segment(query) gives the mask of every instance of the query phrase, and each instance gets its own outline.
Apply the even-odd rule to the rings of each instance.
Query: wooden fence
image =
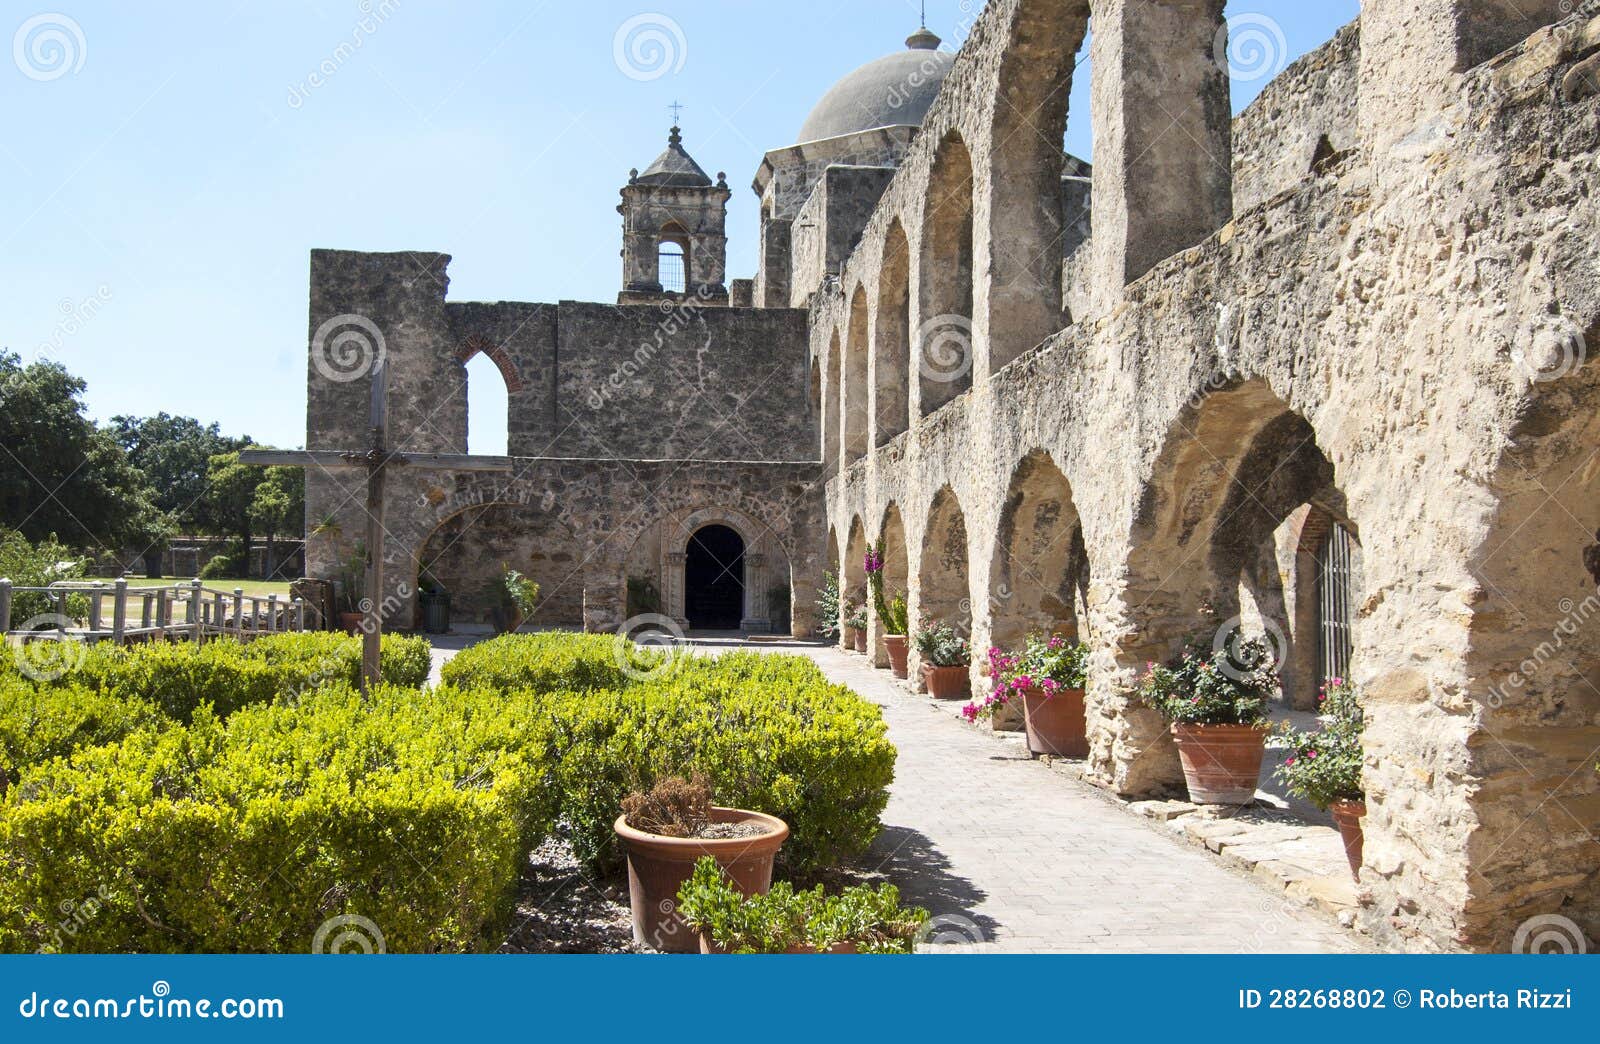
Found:
[[[0,635],[25,642],[34,639],[70,639],[93,643],[107,640],[116,643],[169,640],[202,643],[211,637],[227,636],[246,641],[263,634],[306,630],[306,607],[301,599],[284,600],[274,593],[266,596],[246,595],[241,588],[228,592],[206,588],[200,580],[163,586],[130,586],[125,578],[112,582],[59,582],[46,587],[17,587],[9,580],[0,578]],[[12,619],[18,595],[43,595],[51,610],[21,622]]]

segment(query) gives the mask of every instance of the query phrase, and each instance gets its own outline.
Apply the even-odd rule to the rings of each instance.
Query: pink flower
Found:
[[[1048,648],[1052,649],[1052,650],[1061,648],[1065,642],[1058,636],[1052,636],[1048,643]]]
[[[1031,677],[1027,675],[1019,675],[1013,683],[1016,688],[1022,689],[1033,688],[1033,683]]]
[[[1041,686],[1045,691],[1053,693],[1059,686],[1060,684],[1053,679],[1047,678],[1042,681]]]
[[[1286,766],[1292,766],[1296,763],[1297,759],[1292,757],[1286,760],[1285,763]]]

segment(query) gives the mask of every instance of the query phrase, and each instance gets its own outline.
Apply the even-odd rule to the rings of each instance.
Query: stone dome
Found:
[[[837,137],[888,126],[920,126],[953,63],[955,55],[939,50],[940,38],[924,27],[907,40],[907,49],[870,62],[844,77],[825,94],[803,124],[798,140],[802,143]]]

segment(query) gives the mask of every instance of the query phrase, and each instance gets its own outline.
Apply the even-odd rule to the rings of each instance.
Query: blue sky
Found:
[[[47,52],[53,21],[39,20],[25,36],[47,50],[17,52],[33,9],[10,3],[2,29],[13,39],[13,61],[0,63],[0,345],[31,359],[46,351],[89,382],[88,405],[97,417],[165,410],[222,422],[224,429],[288,447],[303,443],[307,254],[312,247],[450,252],[453,300],[613,300],[620,281],[618,188],[664,147],[670,102],[682,101],[686,145],[708,172],[725,170],[736,192],[730,207],[730,276],[754,275],[757,201],[748,188],[764,150],[790,144],[812,104],[844,73],[897,47],[918,22],[915,0],[821,0],[808,4],[716,0],[460,2],[341,0],[140,4],[54,0],[48,10],[70,18],[64,51]],[[1318,46],[1358,13],[1358,0],[1233,0],[1229,17],[1266,17],[1281,30],[1287,59]],[[670,69],[652,80],[625,74],[613,55],[619,27],[640,15],[664,15],[681,30]],[[504,445],[503,394],[479,394],[476,381],[472,450],[492,453]],[[946,40],[957,39],[971,1],[929,0],[928,22]],[[1088,156],[1087,77],[1078,77],[1067,145]],[[1235,83],[1236,105],[1246,104],[1267,80]],[[307,80],[325,62],[334,70],[315,88]],[[353,47],[362,18],[375,28]]]

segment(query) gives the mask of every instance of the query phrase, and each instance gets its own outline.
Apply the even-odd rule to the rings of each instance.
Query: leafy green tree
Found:
[[[45,587],[57,581],[82,579],[83,567],[69,549],[51,540],[30,542],[18,531],[0,527],[0,578],[10,579],[18,587]],[[55,611],[55,604],[49,595],[35,593],[18,593],[13,601],[10,625],[15,630],[31,618]]]
[[[193,528],[204,512],[199,506],[208,493],[208,472],[212,457],[240,449],[249,443],[249,438],[235,438],[222,434],[217,423],[206,425],[193,418],[171,415],[163,412],[151,417],[118,416],[112,419],[110,428],[132,463],[143,472],[151,484],[153,501],[160,510],[171,515],[179,527]]]
[[[275,466],[266,468],[264,478],[257,487],[249,510],[254,526],[267,537],[267,572],[269,577],[277,571],[275,540],[280,535],[303,535],[305,508],[305,490],[304,469],[296,467]]]
[[[87,415],[81,398],[87,386],[58,363],[41,361],[24,365],[17,354],[0,351],[0,524],[16,530],[32,542],[54,538],[75,547],[113,549],[145,543],[161,526],[159,513],[149,498],[146,480],[111,434],[98,428]]]

